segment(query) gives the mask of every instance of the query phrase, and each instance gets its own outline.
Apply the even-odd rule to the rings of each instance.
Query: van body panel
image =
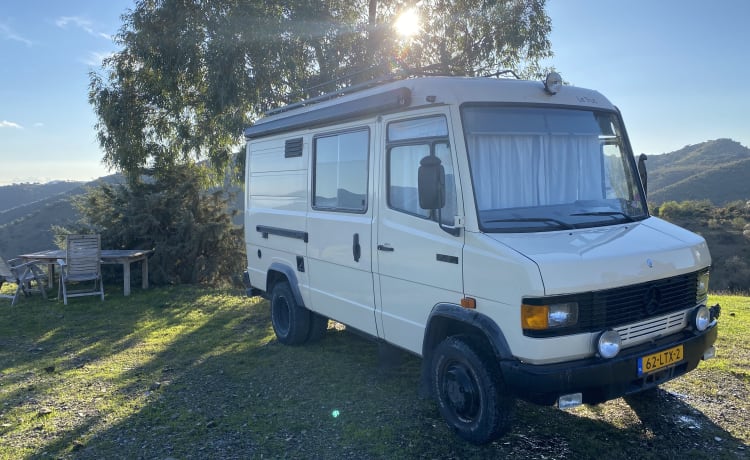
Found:
[[[454,236],[441,229],[434,220],[404,212],[399,206],[389,202],[389,184],[395,181],[389,175],[389,155],[397,155],[389,150],[385,135],[389,125],[407,120],[444,120],[447,125],[447,137],[442,140],[408,140],[409,145],[426,146],[436,143],[449,146],[443,151],[450,161],[445,167],[452,172],[452,180],[446,182],[447,196],[461,197],[459,172],[456,163],[456,154],[450,141],[453,129],[450,114],[443,106],[426,110],[417,110],[404,114],[385,116],[380,120],[380,151],[384,153],[380,158],[378,169],[381,179],[378,184],[377,233],[376,246],[380,307],[378,313],[382,326],[381,337],[397,346],[421,355],[426,322],[434,306],[442,302],[459,304],[463,295],[463,233]],[[401,205],[417,207],[417,189],[414,183],[414,188],[399,187],[400,195],[411,196],[414,200],[405,199]],[[448,220],[453,221],[453,216],[463,214],[462,203],[457,202],[445,210]],[[415,178],[419,159],[412,163]],[[395,164],[396,159],[390,159]]]
[[[536,261],[544,281],[545,295],[569,294],[575,292],[599,290],[631,284],[635,284],[693,271],[710,266],[711,259],[704,240],[696,235],[686,241],[687,234],[680,232],[682,239],[667,231],[663,221],[654,223],[657,229],[648,223],[657,218],[652,217],[642,222],[579,230],[521,234],[488,234],[492,238]]]
[[[371,250],[372,218],[368,215],[311,211],[307,218],[310,238],[307,261],[310,283],[310,307],[322,314],[372,335],[377,335],[375,320],[375,311]],[[353,252],[355,234],[361,250],[359,260],[355,260]]]

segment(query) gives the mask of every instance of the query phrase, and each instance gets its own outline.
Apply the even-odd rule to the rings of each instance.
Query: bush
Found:
[[[219,285],[238,280],[245,260],[242,228],[232,224],[232,214],[228,207],[230,197],[222,191],[207,192],[204,186],[206,180],[205,169],[194,165],[180,165],[161,172],[157,178],[151,177],[126,185],[101,184],[91,188],[74,203],[83,218],[72,228],[55,228],[58,245],[64,240],[64,234],[76,232],[101,233],[102,247],[114,249],[154,249],[149,262],[151,282],[158,285],[188,283]]]

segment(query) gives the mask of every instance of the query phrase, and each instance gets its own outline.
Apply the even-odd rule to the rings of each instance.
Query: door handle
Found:
[[[377,246],[377,248],[378,250],[386,252],[393,252],[394,250],[394,248],[387,245],[383,245],[381,244]]]
[[[353,257],[355,262],[359,262],[361,255],[361,247],[359,241],[359,235],[360,234],[356,233],[353,236]]]

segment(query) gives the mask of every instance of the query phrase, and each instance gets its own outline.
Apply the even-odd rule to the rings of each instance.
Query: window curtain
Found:
[[[523,134],[519,135],[473,134],[468,136],[469,156],[478,208],[482,210],[540,206],[570,203],[580,200],[596,200],[604,198],[604,187],[602,157],[598,137],[589,135],[553,135]]]

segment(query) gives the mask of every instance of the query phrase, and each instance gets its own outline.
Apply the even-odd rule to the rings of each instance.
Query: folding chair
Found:
[[[18,259],[11,259],[6,261],[0,257],[0,287],[5,283],[13,283],[17,285],[14,295],[0,294],[0,297],[12,299],[11,306],[15,306],[22,292],[25,296],[29,296],[33,290],[38,290],[45,299],[47,298],[45,289],[46,277],[42,269],[32,262],[23,263]]]
[[[66,260],[58,259],[60,267],[60,275],[58,293],[58,299],[62,296],[65,306],[69,297],[76,297],[92,295],[99,295],[104,300],[103,284],[101,270],[101,248],[100,235],[68,235],[66,239]],[[88,282],[90,289],[80,289],[69,291],[68,286],[71,282],[79,286]]]

